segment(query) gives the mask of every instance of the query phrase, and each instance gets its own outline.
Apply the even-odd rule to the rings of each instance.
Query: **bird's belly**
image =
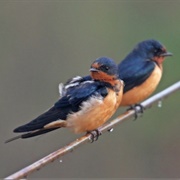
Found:
[[[142,101],[148,97],[153,93],[160,81],[162,74],[162,69],[158,68],[160,67],[156,65],[156,66],[154,70],[148,79],[140,85],[135,87],[132,89],[123,94],[122,100],[120,106],[127,106],[132,105],[138,103]]]
[[[118,95],[112,90],[109,90],[109,92],[107,96],[106,96],[103,101],[103,98],[91,97],[88,101],[83,103],[82,105],[82,109],[80,111],[69,115],[67,119],[67,127],[71,128],[75,133],[80,133],[94,130],[96,129],[106,122],[114,113],[118,107],[120,103],[122,96],[122,90],[120,91]]]

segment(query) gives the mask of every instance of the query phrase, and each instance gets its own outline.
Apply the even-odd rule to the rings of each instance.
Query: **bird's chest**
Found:
[[[108,95],[104,98],[100,96],[98,97],[92,97],[88,100],[87,101],[82,103],[82,105],[81,110],[75,113],[68,115],[67,121],[68,127],[72,129],[75,133],[79,133],[84,132],[91,131],[95,129],[96,129],[103,124],[112,116],[119,105],[118,103],[120,102],[121,96],[122,91],[119,93],[112,91],[114,90],[108,89]]]
[[[152,94],[156,88],[160,81],[162,74],[162,67],[160,67],[156,65],[154,70],[147,80],[140,85],[135,87],[132,89],[128,91],[124,94],[121,102],[121,106],[125,106],[132,105],[138,103],[142,101]]]

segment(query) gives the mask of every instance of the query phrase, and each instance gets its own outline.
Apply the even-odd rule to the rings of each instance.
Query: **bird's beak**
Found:
[[[172,56],[173,54],[169,52],[164,52],[166,53],[162,53],[160,56],[164,57],[168,56]]]
[[[99,70],[95,68],[91,67],[89,71],[92,72],[98,72]]]

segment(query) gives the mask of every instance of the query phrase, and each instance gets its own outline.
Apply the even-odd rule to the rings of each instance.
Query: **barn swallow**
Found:
[[[132,106],[139,103],[145,99],[153,93],[159,83],[162,76],[162,70],[163,72],[162,64],[166,56],[172,56],[172,53],[168,52],[164,46],[160,42],[150,39],[152,40],[146,40],[141,42],[137,44],[133,50],[118,64],[118,70],[119,78],[123,80],[125,85],[123,93],[122,102],[121,100],[120,106]],[[82,82],[90,80],[92,78],[89,76],[82,77],[78,76],[69,80],[65,85],[61,84],[59,86],[59,91],[61,96],[73,86],[77,85]]]
[[[18,127],[13,131],[16,133],[25,133],[20,135],[6,141],[6,143],[20,138],[28,138],[43,134],[57,129],[62,127],[66,127],[71,129],[75,133],[90,132],[95,130],[103,124],[114,114],[120,103],[122,98],[123,90],[123,81],[120,80],[118,74],[118,67],[112,59],[106,57],[102,57],[95,60],[92,64],[90,68],[90,72],[91,80],[85,81],[82,82],[70,89],[47,111],[28,123],[24,125]]]
[[[155,90],[161,79],[163,70],[162,64],[166,56],[172,56],[172,53],[168,52],[167,51],[165,47],[159,42],[155,40],[145,40],[147,41],[143,41],[136,45],[136,46],[125,58],[118,66],[119,78],[120,78],[124,81],[125,85],[124,89],[123,96],[120,106],[131,106],[139,103],[151,95]]]

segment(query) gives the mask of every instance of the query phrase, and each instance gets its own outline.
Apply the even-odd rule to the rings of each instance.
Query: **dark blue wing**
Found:
[[[86,81],[80,84],[80,85],[70,89],[66,94],[65,96],[64,96],[55,103],[55,107],[58,108],[63,108],[69,106],[78,107],[79,109],[80,104],[84,101],[85,101],[91,97],[91,96],[99,93],[101,96],[101,90],[105,88],[106,89],[103,85],[102,87],[99,82],[90,81]]]
[[[119,78],[123,80],[125,84],[124,91],[124,93],[135,87],[140,85],[141,84],[150,76],[153,71],[155,67],[155,63],[151,61],[146,61],[138,60],[128,61],[128,59],[123,61],[118,65],[119,77]]]
[[[67,94],[57,101],[53,107],[30,122],[15,129],[14,132],[27,132],[36,130],[41,129],[46,125],[50,123],[59,119],[64,120],[66,120],[68,114],[72,112],[76,112],[80,109],[81,105],[82,102],[85,101],[94,95],[100,95],[104,97],[108,94],[107,90],[105,86],[103,86],[98,82],[91,81],[87,81],[77,86],[70,90]],[[49,132],[45,130],[40,132],[43,133]],[[29,135],[28,133],[28,137],[30,137]],[[37,135],[39,135],[38,132]]]
[[[82,83],[87,81],[91,81],[92,80],[91,76],[87,75],[89,76],[80,77],[82,76],[77,76],[72,78],[67,81],[64,85],[60,84],[59,89],[60,95],[61,97],[65,95],[67,93],[73,89],[74,89],[74,87],[78,86]]]
[[[24,125],[20,126],[15,129],[14,128],[14,132],[27,132],[36,130],[41,129],[46,125],[51,122],[58,120],[59,118],[63,118],[62,119],[66,117],[66,115],[64,111],[60,111],[60,110],[53,106],[53,107],[48,110],[39,116],[28,123]]]

